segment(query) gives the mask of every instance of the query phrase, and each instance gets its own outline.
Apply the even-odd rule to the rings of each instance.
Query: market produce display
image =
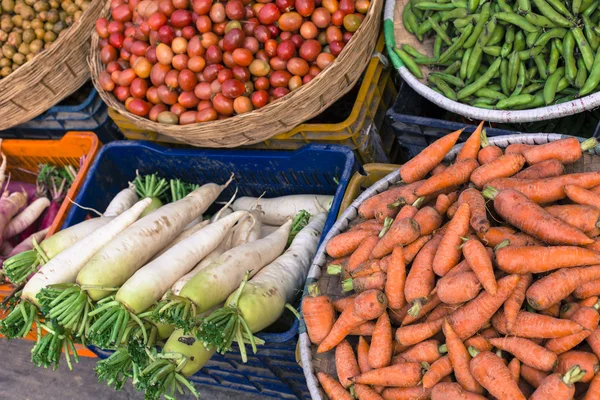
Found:
[[[592,399],[598,397],[599,343],[600,254],[598,249],[598,205],[600,201],[600,174],[596,172],[571,173],[572,165],[580,161],[585,151],[597,145],[595,138],[583,142],[571,137],[539,145],[509,145],[505,150],[487,143],[482,122],[450,162],[444,159],[458,140],[461,130],[442,137],[400,168],[399,173],[402,183],[363,201],[348,229],[327,241],[327,274],[341,274],[342,290],[349,296],[337,298],[319,292],[319,283],[310,284],[301,308],[314,355],[332,352],[337,376],[318,370],[316,376],[329,399],[527,399]]]
[[[404,29],[422,41],[431,37],[432,54],[424,54],[408,44],[403,44],[394,49],[406,67],[419,79],[425,77],[420,66],[427,66],[430,70],[426,77],[430,86],[436,91],[452,100],[487,109],[529,109],[570,101],[597,91],[600,80],[600,58],[598,51],[600,37],[598,1],[518,0],[510,3],[503,0],[487,1],[470,0],[463,2],[408,1],[404,7],[402,17]]]
[[[100,38],[101,60],[106,69],[99,74],[98,82],[101,88],[112,93],[133,114],[166,124],[186,124],[211,121],[258,109],[308,83],[320,72],[335,60],[360,25],[370,6],[370,0],[327,0],[321,4],[311,0],[285,0],[252,4],[248,1],[234,0],[214,3],[209,0],[154,0],[132,1],[112,0],[111,5],[111,21],[101,17],[96,24],[96,31]]]
[[[10,339],[23,337],[35,326],[38,336],[32,352],[32,362],[39,366],[56,368],[63,352],[68,366],[72,369],[72,358],[78,361],[74,343],[92,344],[100,348],[115,351],[112,356],[99,362],[95,371],[100,379],[118,390],[129,380],[150,399],[176,395],[186,388],[197,397],[196,390],[186,378],[201,369],[215,352],[225,353],[232,350],[232,342],[237,341],[244,362],[248,343],[256,353],[262,340],[253,336],[276,321],[287,308],[298,314],[290,304],[296,300],[316,251],[333,196],[300,195],[266,199],[245,197],[232,199],[209,219],[202,216],[234,178],[221,185],[213,183],[198,185],[174,180],[168,181],[155,174],[136,177],[130,187],[123,189],[111,202],[104,213],[63,230],[38,243],[30,250],[6,260],[6,274],[13,283],[23,285],[21,290],[4,302],[8,312],[0,322],[0,333]]]

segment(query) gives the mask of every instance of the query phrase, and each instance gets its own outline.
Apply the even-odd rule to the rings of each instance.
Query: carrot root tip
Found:
[[[388,232],[391,227],[393,222],[395,220],[389,217],[386,217],[384,221],[384,225],[378,236],[380,238],[381,238]]]

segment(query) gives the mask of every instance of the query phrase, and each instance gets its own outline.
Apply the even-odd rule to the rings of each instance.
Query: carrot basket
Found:
[[[358,214],[358,207],[366,200],[390,188],[401,184],[401,179],[397,168],[376,182],[369,180],[369,176],[373,173],[382,175],[389,166],[385,164],[370,164],[372,172],[365,175],[355,175],[349,185],[341,207],[347,206],[321,243],[309,272],[303,296],[307,295],[308,284],[317,283],[321,294],[329,295],[334,301],[349,295],[343,293],[340,275],[327,275],[326,266],[333,259],[326,254],[325,248],[329,240],[343,232],[361,220]],[[336,372],[334,351],[317,354],[315,345],[311,344],[303,319],[300,324],[299,345],[302,365],[309,390],[313,400],[323,400],[328,399],[320,387],[319,382],[316,376],[317,372],[324,372],[336,377]],[[489,144],[504,148],[511,144],[542,144],[565,138],[570,136],[557,134],[522,134],[493,137],[489,137]],[[566,166],[567,172],[586,172],[600,169],[599,154],[584,153],[582,159],[576,163]],[[454,159],[462,146],[461,144],[454,147],[446,157],[447,162]],[[367,187],[360,195],[359,192],[363,187]],[[353,337],[348,337],[351,342]]]

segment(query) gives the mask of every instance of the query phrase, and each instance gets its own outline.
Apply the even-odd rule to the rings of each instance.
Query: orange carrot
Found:
[[[321,343],[318,348],[318,353],[322,353],[330,350],[339,344],[349,333],[353,329],[361,325],[365,322],[379,317],[385,310],[387,303],[385,296],[382,292],[375,290],[368,290],[356,296],[353,303],[344,310],[325,339]]]
[[[469,367],[471,359],[470,355],[459,336],[454,331],[448,321],[444,321],[443,327],[443,331],[446,338],[446,344],[454,373],[456,379],[461,386],[467,390],[476,393],[483,394],[483,388],[473,376]]]
[[[521,232],[516,232],[510,228],[501,226],[503,227],[492,227],[483,235],[478,233],[478,237],[487,245],[491,247],[495,247],[499,244],[506,240],[509,240],[510,245],[516,247],[542,245],[542,242],[528,235]]]
[[[411,263],[419,252],[423,247],[432,237],[432,235],[428,235],[426,236],[422,236],[404,247],[404,262],[406,266]]]
[[[396,388],[387,388],[383,391],[382,395],[385,400],[429,400],[431,395],[431,390],[425,388],[421,386],[414,386],[416,387]]]
[[[582,152],[596,146],[597,142],[596,138],[590,138],[582,143],[581,144],[577,138],[571,137],[540,145],[534,146],[526,150],[523,154],[527,160],[529,165],[552,159],[556,159],[564,164],[570,164],[579,160],[582,156]]]
[[[579,301],[578,304],[582,307],[592,307],[596,306],[600,299],[598,296],[591,296]]]
[[[424,388],[428,389],[434,386],[444,377],[450,375],[453,371],[452,363],[451,362],[450,357],[447,355],[440,358],[431,364],[429,368],[423,377],[422,383]]]
[[[600,356],[600,328],[595,328],[591,333],[586,339],[587,344],[589,345],[593,352],[596,356]]]
[[[525,338],[544,338],[548,339],[562,337],[583,331],[583,327],[576,322],[528,312],[524,311],[520,311],[510,334]],[[501,311],[496,314],[492,319],[492,326],[501,334],[507,334],[505,314]]]
[[[464,159],[466,160],[458,161],[451,165],[439,174],[431,177],[424,182],[419,188],[415,190],[415,194],[419,197],[429,195],[441,190],[461,185],[467,183],[471,174],[480,164],[474,159]]]
[[[529,273],[540,273],[547,272],[562,268],[599,264],[600,262],[600,253],[590,250],[574,246],[563,246],[543,247],[539,246],[517,247],[510,246],[496,250],[496,261],[499,268],[508,273],[516,273],[520,274]]]
[[[514,178],[521,179],[541,179],[551,177],[559,176],[564,174],[565,170],[563,164],[559,161],[554,159],[550,159],[533,165],[529,167],[514,175]],[[509,154],[508,151],[505,153]]]
[[[380,260],[375,260],[371,259],[359,265],[353,270],[351,274],[350,274],[352,278],[356,278],[368,276],[377,272],[384,272],[380,265]]]
[[[409,346],[405,346],[401,344],[394,339],[392,342],[393,348],[393,354],[396,355],[397,355],[409,349],[411,347]]]
[[[343,312],[346,307],[354,301],[355,295],[354,295],[346,297],[342,298],[341,298],[333,302],[334,310],[340,313]]]
[[[481,121],[479,125],[465,142],[456,157],[456,160],[459,161],[465,159],[476,159],[480,149],[481,145],[481,134],[483,127],[484,121]]]
[[[417,183],[405,186],[405,190],[401,192],[397,200],[391,204],[379,203],[375,208],[375,218],[378,222],[383,223],[385,222],[386,218],[396,218],[397,220],[406,217],[411,217],[414,215],[406,215],[407,211],[414,209],[415,214],[418,210],[411,205],[419,198],[414,193],[415,189],[423,183],[419,182]]]
[[[440,164],[445,156],[455,144],[463,130],[462,129],[444,136],[428,146],[416,156],[407,162],[400,168],[399,172],[402,179],[405,183],[411,183],[419,180],[423,178],[439,164]]]
[[[479,191],[474,188],[468,188],[461,193],[458,200],[458,204],[469,203],[471,213],[470,222],[471,227],[479,234],[485,234],[490,228],[490,224],[487,218],[486,207],[485,200]]]
[[[477,188],[481,189],[485,185],[495,179],[509,177],[514,175],[519,172],[525,163],[525,157],[518,154],[508,154],[499,157],[494,160],[475,169],[470,176],[470,180]]]
[[[597,228],[600,224],[600,209],[591,206],[572,204],[566,205],[555,205],[544,208],[546,212],[553,216],[570,225],[575,227],[580,230],[587,232]]]
[[[575,297],[582,299],[587,297],[599,295],[600,293],[600,279],[595,279],[591,281],[581,285],[575,289],[574,293]]]
[[[308,286],[308,295],[303,299],[302,306],[302,311],[308,334],[310,339],[313,344],[320,344],[330,332],[335,322],[335,312],[332,301],[328,296],[320,295],[319,291],[318,284],[314,283]]]
[[[360,372],[363,373],[368,371],[372,369],[369,364],[368,359],[368,355],[370,348],[369,343],[365,340],[363,336],[359,336],[359,341],[357,347],[357,360]]]
[[[385,286],[385,292],[389,307],[395,309],[400,308],[406,304],[406,301],[404,295],[404,289],[406,278],[406,268],[404,259],[405,259],[403,248],[399,246],[394,248],[388,267],[387,278]]]
[[[350,393],[346,391],[342,385],[331,376],[323,372],[318,372],[317,377],[323,389],[329,398],[331,400],[354,400]]]
[[[590,382],[594,376],[600,369],[598,357],[592,353],[572,350],[561,354],[558,357],[558,362],[554,371],[559,373],[564,376],[572,367],[577,365],[583,371],[585,371],[585,375],[579,381],[583,383]]]
[[[388,254],[390,254],[395,246],[408,244],[419,238],[420,234],[418,222],[411,218],[405,218],[399,221],[394,222],[389,230],[379,241],[370,255],[374,258],[380,258]]]
[[[534,145],[524,144],[511,144],[506,147],[505,152],[507,154],[523,154],[529,149],[533,147],[534,147]]]
[[[414,190],[414,187],[408,188],[409,185],[402,185],[402,186],[390,188],[389,189],[370,198],[365,200],[358,208],[358,213],[362,218],[369,219],[374,218],[375,216],[376,209],[381,207],[381,205],[386,207],[398,201],[398,206],[392,207],[390,209],[398,211],[401,205],[405,204],[404,197],[404,193]],[[423,182],[415,182],[416,185]]]
[[[432,268],[432,262],[442,239],[443,234],[436,233],[433,237],[421,250],[417,255],[408,273],[406,281],[404,294],[405,298],[408,303],[414,303],[415,308],[409,312],[414,316],[418,315],[420,308],[433,289],[435,284],[435,275]]]
[[[588,206],[597,207],[600,203],[600,194],[595,193],[589,190],[579,186],[568,184],[564,186],[564,190],[569,199],[575,203]]]
[[[513,326],[516,320],[519,311],[526,297],[526,292],[528,288],[531,284],[533,278],[532,274],[525,274],[521,276],[519,282],[513,292],[509,297],[504,304],[504,312],[506,317],[506,321],[507,331],[510,333]]]
[[[414,219],[418,224],[420,229],[419,230],[421,235],[428,235],[432,233],[439,228],[442,224],[443,219],[442,217],[435,208],[427,206],[420,209],[414,217]]]
[[[475,400],[485,400],[486,398],[484,396],[464,390],[458,383],[452,383],[448,382],[446,383],[439,383],[435,385],[432,389],[431,394],[431,400]]]
[[[585,232],[585,233],[587,236],[593,239],[596,239],[599,235],[600,237],[600,230],[599,228],[595,228],[593,229]]]
[[[373,235],[372,231],[366,230],[357,230],[355,231],[349,231],[341,234],[333,238],[327,243],[326,250],[329,256],[334,258],[338,258],[352,254],[366,238]]]
[[[457,197],[456,192],[451,193],[447,195],[445,194],[441,194],[437,197],[436,202],[434,208],[437,210],[440,215],[445,215],[449,207],[456,201]]]
[[[475,298],[481,289],[481,284],[474,272],[464,272],[457,274],[447,275],[438,280],[436,287],[438,296],[443,303],[450,305],[461,304]]]
[[[530,180],[528,179],[504,178],[496,179],[488,184],[499,190],[511,188],[516,190],[522,193],[536,203],[541,204],[550,203],[565,198],[566,194],[564,190],[564,185],[576,185],[585,188],[590,188],[600,184],[600,172],[588,172],[582,173],[568,174],[556,177]]]
[[[336,346],[335,355],[335,362],[338,378],[343,387],[347,389],[352,385],[351,378],[360,374],[359,367],[352,347],[348,341],[346,339]]]
[[[368,321],[350,331],[349,335],[356,336],[372,336],[373,332],[375,328],[375,323],[370,321]]]
[[[582,400],[600,400],[600,375],[596,374],[590,383],[590,385],[585,396]]]
[[[415,322],[420,319],[428,313],[433,310],[441,304],[441,301],[437,293],[433,293],[427,298],[422,299],[419,303],[418,309],[412,309],[414,315],[407,313],[403,319],[401,325],[409,325]]]
[[[390,319],[394,325],[398,325],[399,326],[403,324],[403,320],[408,314],[408,310],[410,309],[411,305],[412,304],[408,303],[402,307],[398,309],[394,309],[390,308],[388,313],[390,318]]]
[[[568,302],[561,307],[560,312],[560,317],[563,319],[570,319],[580,307],[582,306],[577,303],[573,302]]]
[[[458,201],[452,203],[448,209],[446,213],[446,214],[449,219],[452,219],[457,211],[459,206]]]
[[[581,285],[592,280],[600,279],[600,265],[595,266],[568,268],[560,269],[538,280],[530,286],[527,292],[527,300],[530,306],[538,310],[543,310],[564,299]]]
[[[353,226],[349,229],[349,231],[360,230],[371,230],[376,232],[380,232],[383,227],[383,225],[373,219],[370,219],[363,221]]]
[[[595,308],[591,307],[581,307],[569,318],[586,329],[576,334],[550,340],[544,345],[547,349],[557,354],[563,353],[572,349],[584,341],[591,334],[593,330],[597,328],[600,321],[600,316]]]
[[[551,375],[547,372],[541,371],[524,364],[521,367],[521,377],[528,383],[535,388],[539,387],[547,376]]]
[[[429,322],[430,321],[436,320],[440,318],[443,318],[451,314],[457,307],[457,306],[450,305],[444,304],[440,304],[430,312],[427,316],[425,321]]]
[[[415,324],[401,327],[397,329],[395,336],[397,341],[401,344],[407,346],[413,345],[423,341],[432,337],[442,329],[443,320],[439,318],[439,320]]]
[[[521,364],[518,358],[515,357],[509,362],[508,367],[509,370],[514,379],[517,384],[519,383],[520,374]]]
[[[508,189],[499,191],[489,186],[483,192],[484,197],[494,199],[494,208],[499,215],[512,225],[529,234],[549,244],[560,244],[583,245],[594,242],[581,231],[552,216],[541,207],[516,190]]]
[[[544,379],[544,380],[529,399],[532,400],[543,400],[547,399],[560,400],[571,400],[575,395],[576,389],[574,383],[578,382],[585,373],[585,371],[582,371],[579,366],[574,366],[563,375],[558,373],[553,374]]]
[[[525,400],[524,396],[520,390],[517,384],[513,379],[510,372],[501,359],[495,354],[489,351],[479,352],[475,348],[470,348],[469,351],[473,356],[470,365],[470,371],[474,378],[492,395],[499,400]]]
[[[446,169],[448,167],[444,164],[440,163],[431,171],[431,175],[436,175],[440,173]]]
[[[494,276],[494,272],[491,259],[484,245],[478,239],[468,239],[462,246],[463,254],[471,269],[474,272],[484,289],[493,296],[495,296],[497,292],[497,283]]]
[[[502,150],[497,146],[493,145],[489,145],[489,142],[485,130],[482,130],[481,137],[481,145],[482,147],[478,154],[478,160],[481,165],[487,164],[488,163],[499,157],[503,154]]]
[[[382,368],[390,365],[392,356],[392,329],[388,314],[384,312],[378,319],[373,332],[368,358],[371,368],[376,369]]]
[[[554,304],[549,307],[539,311],[540,314],[555,317],[559,317],[560,313],[560,302]]]
[[[514,290],[519,280],[519,275],[510,275],[503,278],[498,281],[498,291],[495,297],[484,291],[474,299],[452,313],[449,319],[450,324],[459,337],[463,340],[472,336],[487,323],[506,300]]]
[[[347,268],[350,273],[358,266],[362,263],[368,260],[374,247],[376,246],[379,240],[377,234],[373,234],[373,235],[366,238],[363,241],[354,252],[353,252],[348,261]]]
[[[356,383],[368,385],[379,385],[389,387],[409,387],[416,386],[420,381],[422,376],[421,371],[421,367],[419,363],[406,362],[379,369],[370,370],[352,379]]]
[[[386,279],[386,275],[383,271],[378,271],[366,276],[362,276],[355,278],[351,278],[347,279],[342,282],[342,287],[345,292],[354,290],[357,294],[365,291],[374,289],[376,290],[383,291],[385,286]]]
[[[490,338],[498,337],[498,335],[492,327],[488,330],[484,331],[480,334],[475,335],[470,337],[471,338],[466,339],[464,343],[466,347],[473,347],[480,351],[492,351],[493,345],[489,341]],[[490,332],[494,334],[490,336]]]
[[[537,369],[544,371],[551,371],[557,360],[556,354],[533,342],[527,339],[519,337],[504,337],[502,338],[493,338],[489,339],[490,343],[497,348],[511,353],[523,363]]]
[[[354,385],[354,390],[358,399],[359,400],[383,400],[383,397],[378,393],[374,390],[368,386],[359,384]]]
[[[469,227],[470,209],[468,203],[461,204],[455,215],[448,225],[445,233],[439,244],[432,264],[433,270],[438,276],[443,276],[460,261],[461,251],[459,247],[462,242],[461,238],[467,235]]]
[[[405,351],[401,353],[397,356],[402,358],[406,362],[415,362],[432,364],[433,363],[440,358],[443,354],[440,350],[440,342],[437,340],[426,340],[411,347]]]

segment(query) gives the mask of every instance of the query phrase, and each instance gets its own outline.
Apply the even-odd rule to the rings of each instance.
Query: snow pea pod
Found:
[[[423,79],[423,75],[421,70],[412,57],[402,49],[394,48],[394,50],[400,59],[410,72],[414,75],[419,79]]]
[[[541,14],[556,24],[560,26],[567,27],[572,27],[573,23],[560,14],[556,11],[555,11],[553,7],[544,0],[532,0],[538,9]]]
[[[579,92],[579,96],[583,96],[588,94],[595,90],[600,82],[600,50],[596,55],[593,66],[586,81],[584,85]]]
[[[527,94],[522,94],[516,96],[510,97],[506,99],[500,100],[496,105],[496,109],[506,109],[516,107],[514,106],[526,105],[534,101],[534,96]]]
[[[578,27],[573,27],[571,31],[576,42],[578,46],[582,57],[585,63],[586,68],[590,71],[594,63],[594,54],[589,44],[584,35],[583,31]]]
[[[486,85],[498,71],[500,67],[502,60],[501,58],[497,58],[494,62],[482,76],[478,78],[472,83],[459,91],[456,98],[461,99],[471,95],[480,89],[486,86]]]
[[[550,75],[546,81],[543,91],[545,104],[547,105],[551,104],[554,100],[556,94],[559,81],[562,79],[565,73],[565,68],[560,66],[554,73]]]
[[[530,23],[526,18],[514,13],[503,12],[495,13],[495,17],[499,20],[515,25],[527,32],[537,32],[540,28]]]

